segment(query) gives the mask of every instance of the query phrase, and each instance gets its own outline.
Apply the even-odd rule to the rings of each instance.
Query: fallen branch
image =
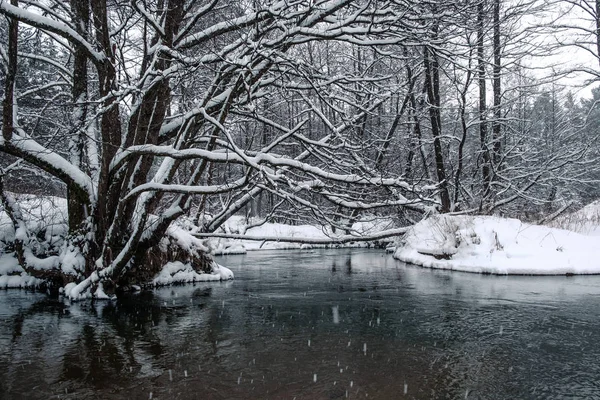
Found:
[[[572,201],[569,201],[559,209],[553,213],[543,218],[536,222],[537,225],[540,225],[552,222],[553,221],[558,217],[564,213],[573,203]]]
[[[267,236],[250,236],[238,234],[214,233],[196,233],[192,235],[198,238],[215,238],[236,239],[258,241],[262,241],[285,242],[305,244],[316,244],[321,245],[346,243],[356,241],[373,241],[402,235],[407,231],[408,227],[403,227],[384,231],[369,235],[363,235],[359,236],[355,235],[347,235],[336,237],[323,238],[289,237]]]

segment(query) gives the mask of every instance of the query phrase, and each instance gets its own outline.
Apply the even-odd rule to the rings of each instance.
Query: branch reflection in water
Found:
[[[355,398],[456,398],[561,398],[575,392],[588,397],[600,396],[600,388],[594,383],[600,369],[596,361],[600,353],[592,338],[600,327],[600,277],[496,277],[428,270],[402,264],[381,252],[363,249],[262,252],[220,258],[219,262],[234,269],[236,281],[168,287],[129,296],[113,302],[63,304],[44,295],[23,291],[0,291],[0,348],[0,393],[7,398],[94,398],[139,399],[158,398],[189,399],[307,398],[318,399]]]

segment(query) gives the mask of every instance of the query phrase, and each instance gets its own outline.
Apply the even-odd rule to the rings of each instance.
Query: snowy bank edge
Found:
[[[570,231],[539,225],[531,225],[518,220],[489,216],[460,216],[438,215],[422,221],[410,228],[395,250],[393,256],[397,260],[424,268],[489,275],[546,276],[600,275],[600,242],[595,238]],[[468,244],[464,242],[458,244],[456,249],[449,248],[447,241],[442,243],[435,236],[440,233],[439,227],[457,226],[459,235],[464,234],[465,226],[471,225],[469,229],[481,236],[492,233],[498,241],[497,228],[504,229],[512,225],[519,228],[512,233],[518,236],[528,229],[540,231],[545,231],[544,236],[556,236],[566,240],[567,248],[573,256],[565,256],[561,245],[556,248],[557,252],[549,252],[546,245],[545,253],[540,252],[540,248],[529,248],[525,245],[517,250],[527,249],[529,252],[512,261],[501,246],[498,250],[492,247],[481,246],[479,241]],[[443,235],[447,239],[456,232],[447,232]],[[449,256],[449,259],[435,258],[436,255]],[[453,259],[457,252],[461,258]],[[481,256],[489,252],[489,258]],[[502,239],[507,239],[504,231]],[[461,217],[462,222],[456,222]],[[430,247],[434,242],[436,246]],[[423,244],[429,242],[429,246]]]
[[[468,266],[454,265],[443,260],[438,260],[432,259],[428,256],[424,256],[420,253],[414,254],[410,251],[403,251],[403,249],[397,249],[393,255],[394,259],[421,268],[431,269],[483,275],[508,276],[529,276],[533,277],[540,276],[580,276],[600,275],[600,271],[578,271],[566,267],[558,269],[545,271],[532,271],[528,269],[518,270],[519,269],[505,270],[501,270],[495,267],[481,266]]]
[[[197,273],[190,263],[185,264],[176,260],[175,262],[168,262],[157,276],[150,282],[150,286],[164,286],[179,283],[187,283],[200,282],[233,280],[234,276],[233,271],[213,261],[212,267],[213,271],[210,273]]]

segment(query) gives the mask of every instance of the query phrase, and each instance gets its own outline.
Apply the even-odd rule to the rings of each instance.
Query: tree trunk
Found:
[[[87,58],[87,51],[76,43],[71,43],[74,48],[72,98],[74,107],[72,115],[74,127],[73,138],[69,145],[69,154],[71,163],[79,168],[83,167],[85,163],[85,149],[87,129],[86,129],[88,93]],[[81,192],[80,188],[75,185],[69,185],[67,189],[69,231],[74,237],[80,229],[84,228],[83,224],[93,211],[86,194]],[[89,0],[71,0],[71,7],[77,32],[86,40],[88,36],[89,16]]]
[[[477,46],[478,68],[479,100],[479,131],[481,151],[483,160],[482,165],[483,198],[486,198],[489,192],[490,184],[490,173],[491,165],[490,156],[487,144],[487,119],[486,115],[487,111],[486,88],[485,55],[484,40],[485,10],[486,0],[481,0],[478,4],[477,29]]]
[[[434,138],[434,152],[441,205],[440,211],[443,213],[449,212],[451,208],[451,204],[445,170],[443,152],[440,138],[442,130],[441,124],[440,105],[439,67],[435,53],[432,49],[425,47],[424,52],[425,80],[427,95],[429,102],[429,113],[430,117],[432,134]]]
[[[495,172],[500,169],[502,141],[501,140],[501,102],[502,98],[501,87],[501,48],[500,25],[500,0],[494,0],[493,15],[493,22],[494,26],[493,33],[493,51],[494,55],[493,76],[494,119],[492,123],[493,139],[493,161]]]
[[[467,70],[464,86],[460,92],[459,107],[459,116],[462,134],[459,142],[457,158],[457,164],[454,182],[455,189],[454,194],[454,206],[459,202],[459,197],[461,186],[460,180],[463,168],[463,158],[464,148],[468,134],[468,129],[466,117],[466,111],[467,93],[470,87],[472,75],[470,65],[471,67],[472,51],[469,54],[469,67]]]
[[[595,30],[596,52],[597,50],[596,57],[600,65],[600,0],[596,0],[595,3],[595,24],[596,30]]]
[[[16,98],[15,93],[15,84],[17,71],[18,43],[18,21],[15,19],[8,19],[8,55],[7,75],[5,78],[5,84],[2,117],[2,134],[5,142],[9,142],[13,135],[14,125],[18,122],[14,120],[14,111]],[[17,0],[11,0],[11,5],[18,6]]]

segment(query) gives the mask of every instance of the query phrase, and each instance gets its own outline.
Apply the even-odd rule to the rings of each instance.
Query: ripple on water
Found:
[[[352,398],[476,398],[495,399],[518,398],[560,399],[576,394],[582,398],[599,398],[600,353],[595,338],[600,328],[600,277],[494,277],[423,269],[399,263],[384,253],[365,249],[339,250],[259,252],[221,257],[218,262],[235,270],[236,281],[164,288],[93,307],[82,303],[69,307],[38,294],[21,291],[0,291],[0,346],[7,351],[0,352],[0,392],[14,398],[92,398],[139,399],[157,398],[188,399],[308,398],[317,399]]]

